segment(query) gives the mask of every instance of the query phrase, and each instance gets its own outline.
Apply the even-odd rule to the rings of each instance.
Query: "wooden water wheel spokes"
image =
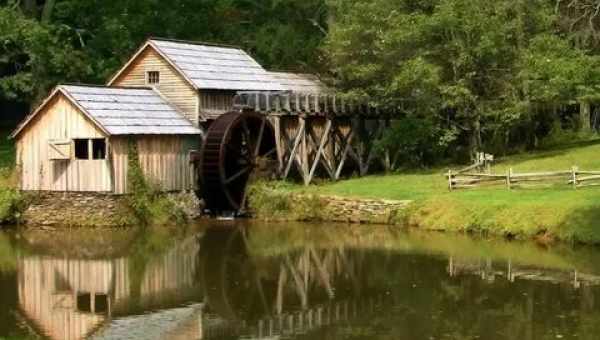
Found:
[[[221,116],[213,122],[207,132],[200,158],[200,184],[207,209],[213,212],[218,212],[231,210],[236,211],[244,210],[246,202],[246,186],[250,177],[256,168],[260,158],[274,155],[275,149],[274,132],[266,117],[253,112],[230,112]]]

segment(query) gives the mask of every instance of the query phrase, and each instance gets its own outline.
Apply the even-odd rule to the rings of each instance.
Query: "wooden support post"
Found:
[[[511,190],[511,180],[513,169],[511,168],[509,168],[507,173],[506,180],[506,184],[508,189]]]
[[[448,175],[447,173],[448,179],[448,185],[449,191],[452,191],[453,189],[453,177],[452,170],[448,170]]]
[[[573,187],[573,189],[577,189],[577,184],[578,186],[577,179],[577,175],[578,169],[576,166],[572,166],[571,171],[571,179]]]
[[[308,153],[306,133],[306,118],[302,116],[299,119],[303,128],[302,127],[301,134],[301,138],[300,159],[299,164],[300,162],[300,168],[303,179],[305,186],[309,184],[308,172],[309,172],[308,165],[309,161],[308,160]]]
[[[352,147],[352,143],[354,135],[354,131],[351,129],[343,144],[341,145],[343,148],[339,162],[336,170],[334,176],[334,180],[339,180],[339,178],[343,169],[345,162],[350,151]]]
[[[296,157],[296,153],[299,146],[304,136],[305,120],[300,118],[299,122],[298,131],[294,139],[294,143],[289,156],[286,167],[283,173],[283,179],[287,178],[288,175],[292,165]]]
[[[283,170],[283,163],[284,151],[282,147],[281,133],[281,129],[280,116],[276,115],[271,115],[270,119],[273,126],[276,147],[278,166],[278,175],[281,175]]]
[[[329,139],[329,132],[331,128],[332,123],[330,119],[327,119],[324,131],[323,131],[316,155],[309,173],[307,181],[307,186],[311,182],[317,167],[320,161],[325,146]]]
[[[292,111],[291,104],[290,94],[284,94],[282,100],[283,98],[283,105],[282,103],[283,110],[287,111],[288,113]]]

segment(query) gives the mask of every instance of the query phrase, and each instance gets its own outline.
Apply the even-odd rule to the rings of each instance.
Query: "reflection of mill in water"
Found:
[[[21,313],[31,326],[40,333],[53,339],[82,339],[94,333],[113,317],[130,314],[133,298],[137,309],[159,308],[173,296],[189,296],[189,291],[194,291],[193,275],[196,265],[195,260],[199,246],[196,239],[192,238],[185,241],[159,258],[148,263],[143,275],[137,284],[131,284],[136,281],[132,274],[132,266],[127,258],[104,260],[95,260],[24,256],[18,260],[18,282],[19,304]]]
[[[374,310],[381,301],[371,298],[363,298],[362,253],[339,248],[323,249],[304,247],[280,256],[253,256],[249,253],[246,235],[243,229],[218,229],[208,231],[199,241],[196,236],[187,239],[165,253],[149,261],[141,270],[128,258],[104,260],[79,260],[32,256],[19,258],[19,304],[22,315],[35,330],[53,339],[116,338],[123,336],[142,339],[157,338],[205,339],[223,336],[242,336],[250,338],[267,338],[277,335],[301,334],[365,314]]]
[[[202,263],[211,268],[204,271],[205,288],[207,292],[206,318],[210,319],[215,314],[228,320],[204,329],[204,338],[241,335],[245,338],[269,338],[275,336],[288,336],[301,334],[344,321],[348,321],[359,316],[364,317],[381,303],[380,299],[364,296],[365,288],[363,272],[364,253],[337,247],[322,249],[304,245],[297,249],[282,251],[282,255],[268,256],[255,256],[247,253],[249,249],[257,249],[248,245],[246,229],[224,230],[217,229],[204,236],[201,255]]]

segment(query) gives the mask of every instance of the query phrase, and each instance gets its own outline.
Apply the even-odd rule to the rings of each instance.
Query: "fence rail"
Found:
[[[447,174],[448,184],[449,190],[466,189],[487,186],[495,186],[504,185],[507,189],[518,188],[537,187],[561,184],[570,185],[574,189],[583,187],[600,186],[600,171],[586,171],[580,170],[574,165],[569,171],[551,171],[524,173],[515,173],[511,167],[503,174],[479,173],[467,172],[461,170],[457,171],[449,170]]]

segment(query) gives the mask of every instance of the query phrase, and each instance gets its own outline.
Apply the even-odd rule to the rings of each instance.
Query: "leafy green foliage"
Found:
[[[326,9],[323,0],[311,0],[299,2],[291,0],[250,1],[246,0],[223,0],[199,1],[193,0],[153,1],[88,0],[36,1],[29,0],[17,1],[0,1],[0,98],[35,104],[57,83],[72,82],[104,83],[124,63],[146,38],[153,36],[239,45],[253,54],[266,66],[273,69],[313,70],[318,63],[318,47],[325,34]]]
[[[27,17],[19,11],[8,7],[0,7],[0,97],[22,101],[32,101],[37,100],[46,95],[47,90],[60,81],[78,81],[84,78],[91,72],[85,61],[85,54],[80,50],[74,48],[69,37],[62,26],[49,26]]]
[[[128,147],[128,169],[127,173],[128,193],[126,197],[127,204],[134,220],[129,220],[131,216],[127,213],[122,214],[124,218],[123,224],[159,225],[172,224],[178,225],[186,222],[187,217],[181,206],[173,199],[167,196],[160,190],[160,186],[151,184],[146,178],[140,165],[136,142],[135,138],[131,138]]]
[[[429,120],[412,117],[408,117],[397,120],[395,120],[390,128],[386,130],[383,137],[378,144],[379,151],[387,150],[391,151],[393,169],[399,164],[404,164],[410,166],[418,166],[424,164],[434,164],[437,158],[452,140],[452,136],[446,136],[441,134],[442,131]]]
[[[333,20],[325,45],[325,51],[332,69],[339,79],[339,87],[348,97],[358,100],[369,100],[375,105],[400,111],[402,116],[413,116],[433,123],[441,130],[449,130],[441,135],[455,136],[458,144],[470,152],[481,150],[505,151],[516,145],[537,146],[537,139],[548,131],[538,127],[545,122],[559,119],[556,108],[586,98],[596,98],[599,93],[598,56],[573,47],[571,41],[556,32],[557,17],[552,2],[544,0],[503,0],[490,2],[485,0],[432,0],[426,1],[404,0],[336,1],[330,0]]]
[[[300,196],[294,195],[290,195],[289,191],[285,190],[286,185],[278,183],[272,183],[259,181],[255,183],[249,188],[248,197],[251,212],[259,219],[270,220],[318,221],[322,220],[323,207],[320,199],[317,195],[309,194]]]
[[[23,194],[18,190],[12,188],[8,188],[2,187],[0,190],[0,224],[6,224],[17,223],[20,219],[23,212],[27,206],[27,200],[24,194]]]

